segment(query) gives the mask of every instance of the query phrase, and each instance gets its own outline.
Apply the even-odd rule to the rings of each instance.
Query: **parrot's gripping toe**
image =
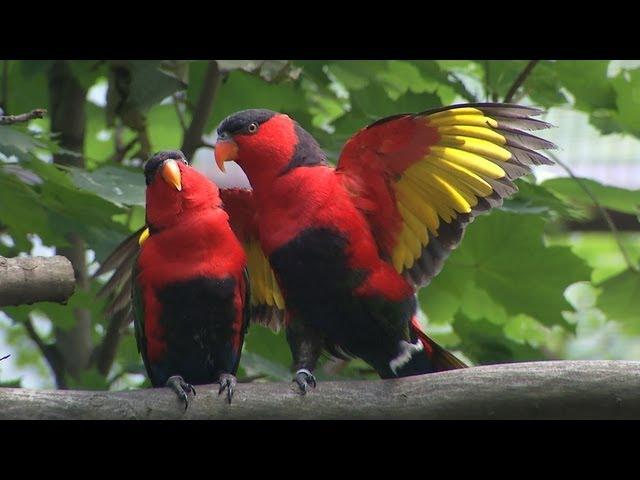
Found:
[[[316,384],[317,385],[315,376],[307,369],[299,369],[296,373],[294,380],[297,384],[299,388],[302,395],[305,395],[310,387],[316,388]]]
[[[220,375],[219,382],[220,386],[218,394],[219,396],[226,388],[227,392],[227,400],[229,404],[231,404],[234,391],[237,381],[236,377],[230,374],[224,373]]]
[[[166,381],[166,386],[170,388],[175,392],[179,399],[184,405],[184,410],[186,411],[189,405],[189,400],[188,393],[192,393],[195,397],[196,393],[195,388],[190,384],[184,381],[182,377],[178,375],[172,376]]]

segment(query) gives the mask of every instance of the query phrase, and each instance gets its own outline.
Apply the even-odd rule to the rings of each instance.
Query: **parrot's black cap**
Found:
[[[144,170],[146,185],[149,185],[152,181],[159,167],[167,160],[172,159],[177,161],[181,161],[188,164],[185,155],[179,150],[170,150],[166,151],[161,151],[156,153],[145,163]]]

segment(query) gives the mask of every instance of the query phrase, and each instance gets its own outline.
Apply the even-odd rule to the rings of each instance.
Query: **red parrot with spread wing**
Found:
[[[243,169],[253,189],[253,196],[246,194],[253,215],[242,227],[246,242],[252,243],[248,255],[256,301],[265,307],[269,319],[273,310],[286,304],[286,332],[297,371],[295,379],[303,393],[316,383],[312,372],[323,348],[336,355],[357,356],[367,361],[384,379],[465,367],[463,363],[428,337],[422,330],[417,319],[416,289],[427,284],[440,270],[446,257],[460,242],[467,224],[477,215],[496,206],[517,190],[512,180],[529,172],[532,165],[552,163],[536,150],[554,148],[554,144],[523,131],[547,128],[549,124],[531,117],[542,113],[537,109],[518,105],[485,103],[452,106],[415,114],[401,114],[379,120],[356,133],[343,147],[336,169],[328,164],[325,154],[312,136],[287,115],[263,109],[241,111],[226,118],[219,126],[214,156],[223,171],[225,161],[235,160]]]

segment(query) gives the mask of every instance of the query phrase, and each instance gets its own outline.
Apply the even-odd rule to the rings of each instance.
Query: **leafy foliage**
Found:
[[[479,218],[469,227],[461,247],[452,254],[441,274],[418,295],[428,329],[434,338],[476,364],[579,356],[576,349],[600,335],[638,335],[640,277],[633,268],[601,269],[595,251],[585,248],[578,239],[552,240],[567,219],[581,219],[594,214],[594,197],[604,208],[638,216],[640,212],[640,192],[602,185],[594,180],[559,178],[537,183],[531,178],[519,181],[520,193],[501,208]],[[82,61],[68,61],[73,76],[89,98],[83,105],[84,151],[68,152],[58,132],[51,132],[50,116],[26,125],[0,126],[0,254],[10,256],[42,251],[40,245],[69,249],[72,234],[82,238],[89,271],[94,271],[115,245],[144,222],[144,183],[140,166],[150,151],[179,148],[197,107],[209,66],[207,61]],[[203,134],[211,133],[222,118],[237,110],[254,107],[275,109],[293,116],[318,139],[334,162],[345,140],[357,130],[383,116],[463,102],[502,100],[526,66],[528,61],[286,61],[218,61],[220,80]],[[609,61],[539,61],[515,96],[515,101],[549,107],[572,108],[587,113],[591,123],[602,132],[640,136],[640,69],[612,69]],[[66,306],[49,304],[5,308],[4,340],[18,352],[15,361],[47,377],[42,355],[28,339],[25,322],[34,321],[45,344],[64,350],[62,336],[80,325],[76,312],[85,311],[91,319],[90,358],[95,356],[107,335],[108,322],[95,295],[102,283],[94,281],[79,289]],[[8,76],[0,79],[8,94],[0,103],[5,112],[15,114],[38,108],[56,109],[50,102],[50,71],[54,61],[6,61]],[[108,374],[99,372],[94,361],[85,364],[78,375],[67,374],[67,385],[84,388],[127,388],[148,384],[130,330],[122,337]],[[288,380],[290,356],[283,333],[276,334],[255,325],[247,337],[240,375],[275,380]],[[318,378],[372,378],[371,370],[361,361],[337,362],[327,358]],[[60,153],[72,153],[83,160],[83,166],[64,167],[51,161]],[[6,373],[0,380],[5,385],[16,383]]]

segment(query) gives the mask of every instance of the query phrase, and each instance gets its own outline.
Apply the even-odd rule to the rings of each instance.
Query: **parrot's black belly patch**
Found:
[[[172,283],[158,293],[158,298],[162,305],[160,323],[164,328],[164,335],[167,347],[165,357],[151,368],[156,372],[154,383],[163,385],[168,377],[174,375],[181,375],[187,383],[202,384],[215,382],[221,372],[235,374],[239,357],[232,349],[232,325],[235,319],[234,293],[237,282],[232,278],[219,279],[200,277],[188,281]]]
[[[348,240],[337,231],[327,228],[305,229],[293,240],[271,254],[270,263],[277,276],[293,321],[303,321],[327,336],[329,350],[335,345],[347,353],[360,357],[377,368],[387,368],[388,361],[396,355],[398,342],[406,336],[406,325],[416,309],[414,296],[403,302],[393,302],[381,297],[358,297],[353,292],[366,278],[367,271],[355,271],[349,267],[347,255]]]

